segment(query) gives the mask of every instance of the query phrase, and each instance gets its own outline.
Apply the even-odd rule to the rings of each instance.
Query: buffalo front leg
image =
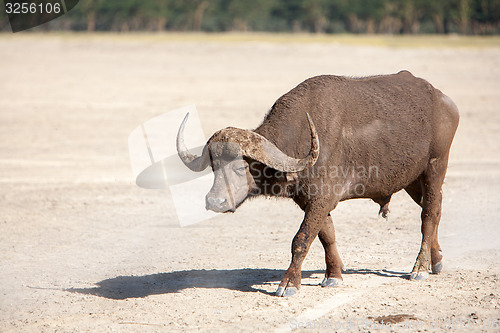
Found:
[[[442,259],[441,250],[438,241],[438,228],[441,216],[442,196],[442,186],[444,179],[447,163],[441,162],[437,159],[432,160],[422,178],[422,212],[421,216],[422,224],[421,228],[422,236],[421,248],[416,260],[414,267],[410,276],[411,280],[423,280],[427,278],[432,267],[432,273],[439,273],[442,268]]]
[[[306,209],[305,216],[299,230],[292,241],[292,258],[291,263],[279,285],[275,295],[280,296],[291,296],[297,293],[301,283],[301,270],[302,264],[307,254],[312,243],[323,226],[329,211],[324,208],[314,209],[313,205],[309,205],[308,209]]]
[[[323,246],[325,251],[325,255],[326,267],[325,277],[321,284],[322,287],[336,287],[342,284],[343,281],[341,273],[344,268],[342,261],[338,252],[336,244],[335,231],[331,215],[329,213],[323,226],[319,232],[318,236]]]

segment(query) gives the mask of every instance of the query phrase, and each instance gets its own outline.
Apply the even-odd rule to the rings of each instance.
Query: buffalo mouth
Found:
[[[209,210],[217,213],[221,213],[234,212],[236,208],[237,207],[235,207],[229,203],[227,199],[214,197],[210,196],[206,196],[206,210]]]
[[[235,208],[228,208],[210,207],[211,208],[206,207],[206,210],[209,210],[218,213],[233,213],[235,212]]]

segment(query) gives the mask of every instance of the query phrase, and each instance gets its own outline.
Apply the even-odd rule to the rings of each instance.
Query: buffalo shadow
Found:
[[[284,270],[268,269],[260,269],[244,268],[246,269],[222,270],[192,270],[178,271],[140,276],[119,276],[114,278],[106,279],[96,283],[97,287],[87,288],[70,288],[64,290],[69,292],[92,295],[112,299],[121,300],[131,298],[141,298],[152,295],[172,293],[177,293],[184,289],[195,288],[222,288],[246,292],[258,292],[269,295],[275,294],[255,286],[257,285],[272,284],[278,284],[285,272]],[[313,274],[323,272],[321,271],[302,271],[303,278],[309,277]]]
[[[221,270],[189,270],[138,276],[119,276],[114,278],[106,279],[96,283],[97,287],[87,288],[70,288],[65,291],[102,297],[110,299],[121,300],[132,298],[141,298],[152,295],[177,293],[184,289],[197,288],[222,288],[245,292],[257,292],[269,295],[275,294],[257,286],[271,284],[278,285],[285,272],[284,270],[243,268],[245,269]],[[342,274],[371,274],[391,278],[409,278],[407,273],[383,270],[357,269],[348,269]],[[314,274],[324,274],[324,270],[316,270],[314,271],[302,271],[302,278],[309,278]]]

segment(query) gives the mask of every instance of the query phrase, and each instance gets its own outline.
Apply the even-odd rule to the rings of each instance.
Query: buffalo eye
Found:
[[[234,169],[234,170],[238,175],[243,176],[246,174],[246,166],[242,166],[240,167]]]

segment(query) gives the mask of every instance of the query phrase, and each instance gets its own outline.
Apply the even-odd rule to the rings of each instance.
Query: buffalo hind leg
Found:
[[[301,270],[302,264],[309,250],[312,243],[322,228],[329,211],[330,210],[320,203],[317,206],[310,202],[305,210],[305,217],[299,229],[292,242],[292,259],[289,267],[280,283],[276,293],[277,296],[291,296],[297,293],[301,283]]]
[[[443,265],[442,260],[443,256],[442,255],[441,250],[438,239],[438,226],[436,226],[434,236],[432,241],[431,254],[431,270],[433,274],[438,274],[442,271]],[[421,180],[420,178],[415,181],[406,187],[405,186],[405,190],[410,196],[418,205],[422,206],[423,193]]]
[[[335,235],[335,231],[331,215],[329,213],[318,235],[321,242],[323,246],[325,251],[325,255],[326,267],[325,277],[321,284],[322,287],[336,287],[342,284],[343,281],[341,273],[344,268],[343,264],[337,249]]]
[[[438,240],[438,228],[441,216],[442,196],[442,183],[443,185],[447,164],[447,159],[431,159],[427,169],[420,178],[420,188],[422,193],[420,203],[422,210],[421,216],[422,224],[421,228],[422,236],[421,248],[409,279],[421,280],[426,279],[431,268],[433,273],[437,274],[441,272],[442,268],[442,256],[440,246]],[[409,192],[416,202],[418,187],[414,184],[412,193]]]

